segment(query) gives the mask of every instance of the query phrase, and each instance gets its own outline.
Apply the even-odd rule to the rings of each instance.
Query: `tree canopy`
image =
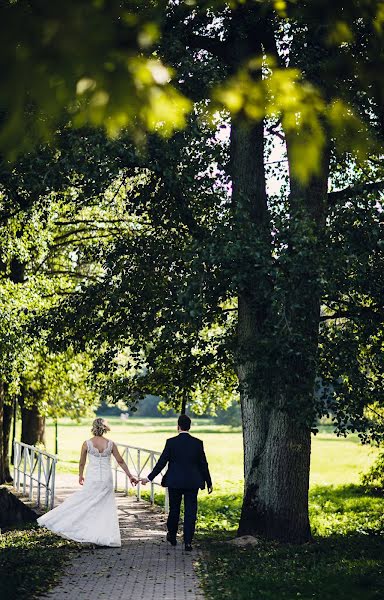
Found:
[[[25,129],[25,115],[46,115],[45,130],[32,135],[36,139],[57,138],[4,166],[1,179],[3,220],[11,238],[19,239],[16,252],[5,244],[4,272],[9,279],[21,263],[34,274],[32,280],[51,288],[54,300],[39,307],[31,323],[54,351],[88,352],[93,358],[94,381],[104,398],[137,400],[148,392],[159,395],[180,409],[189,398],[204,408],[212,402],[229,404],[240,391],[243,420],[246,489],[239,532],[260,534],[287,541],[307,541],[310,535],[307,504],[311,430],[317,416],[332,412],[338,433],[358,429],[365,439],[378,439],[384,431],[376,417],[383,399],[383,316],[382,159],[383,123],[383,14],[381,2],[316,2],[153,2],[148,11],[136,7],[137,18],[127,31],[122,13],[130,4],[86,3],[92,18],[75,20],[80,70],[74,69],[72,53],[65,53],[64,71],[56,60],[60,94],[54,93],[55,113],[34,94],[32,113],[22,109],[2,147],[15,157],[10,139]],[[98,46],[99,27],[87,46],[113,57],[111,77],[104,77],[111,63],[82,59],[89,25],[105,11],[111,18]],[[158,83],[155,75],[140,79],[153,60],[170,74]],[[159,33],[146,45],[137,40],[150,22]],[[134,41],[128,57],[115,47],[132,35]],[[99,130],[71,128],[84,122],[105,126]],[[36,249],[27,232],[32,226],[42,244]],[[67,39],[52,33],[42,45]],[[104,133],[129,128],[112,141]],[[32,259],[28,268],[21,248],[24,243]],[[14,12],[26,5],[19,1],[6,7]],[[104,100],[94,111],[95,98],[105,91]],[[20,98],[30,97],[28,78]],[[50,11],[42,1],[42,22]],[[13,112],[4,100],[4,116]],[[128,76],[116,67],[122,60]]]

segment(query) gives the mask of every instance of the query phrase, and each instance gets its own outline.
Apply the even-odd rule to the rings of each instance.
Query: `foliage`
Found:
[[[162,129],[166,135],[182,125],[190,104],[169,81],[173,74],[153,53],[155,43],[158,38],[165,3],[131,2],[112,1],[107,3],[90,0],[80,3],[73,1],[60,5],[44,0],[39,0],[38,9],[27,0],[16,2],[2,2],[0,14],[0,32],[6,49],[1,58],[1,69],[4,78],[0,99],[2,118],[0,133],[0,147],[12,158],[35,145],[37,141],[48,141],[60,125],[70,119],[78,126],[87,122],[97,126],[105,122],[111,135],[123,127],[131,127],[138,138],[141,130]]]
[[[23,364],[24,368],[19,370],[20,385],[25,396],[25,405],[28,409],[28,403],[37,403],[40,415],[58,418],[65,416],[76,420],[91,413],[98,403],[97,395],[89,386],[89,374],[92,363],[86,355],[75,354],[69,349],[65,352],[57,354],[50,354],[45,347],[39,348],[30,348],[29,353],[25,352],[18,364]],[[15,385],[15,379],[11,384]]]
[[[39,332],[30,328],[31,321],[77,289],[85,281],[97,279],[101,269],[97,256],[100,247],[117,232],[129,228],[130,223],[121,218],[119,190],[119,176],[129,155],[129,143],[121,138],[118,143],[107,142],[104,132],[81,130],[75,132],[65,129],[57,135],[55,148],[46,146],[40,147],[11,165],[4,164],[0,177],[1,236],[0,251],[2,327],[0,331],[3,377],[10,383],[10,394],[19,394],[22,377],[34,403],[37,391],[41,396],[40,407],[44,414],[70,414],[77,417],[86,412],[87,407],[95,403],[95,394],[91,391],[87,378],[92,359],[68,349],[56,356],[51,355]],[[105,202],[100,201],[100,194],[105,194]]]
[[[382,493],[384,490],[384,453],[382,452],[377,458],[375,462],[367,472],[363,474],[361,481],[363,486],[364,486],[370,490],[372,489],[378,492]]]
[[[238,402],[234,402],[226,408],[219,408],[216,413],[215,422],[220,425],[229,425],[235,427],[241,427],[241,411],[240,406]]]
[[[173,69],[176,94],[184,110],[191,109],[184,129],[165,141],[159,123],[163,117],[165,133],[172,134],[163,112],[165,95],[158,100],[160,115],[147,103],[155,78],[140,61],[153,61],[144,49],[135,73],[145,76],[132,95],[139,127],[144,122],[154,132],[140,150],[124,138],[87,148],[87,158],[95,157],[96,173],[83,160],[74,136],[63,126],[61,136],[76,149],[61,166],[61,152],[50,146],[4,170],[4,213],[12,226],[9,207],[32,206],[30,190],[20,199],[17,174],[46,152],[59,179],[49,176],[40,211],[48,217],[50,236],[58,223],[61,228],[54,250],[64,242],[67,252],[44,253],[56,268],[45,272],[47,286],[52,285],[51,276],[62,276],[61,259],[70,275],[60,292],[66,299],[55,303],[38,311],[35,332],[44,330],[53,351],[89,352],[94,358],[94,381],[103,400],[124,401],[133,408],[145,394],[156,394],[178,410],[193,401],[202,414],[212,404],[227,406],[239,392],[257,400],[263,411],[278,404],[308,432],[317,417],[332,412],[338,433],[359,430],[365,442],[380,437],[384,431],[367,413],[383,399],[382,354],[383,308],[381,300],[383,252],[380,236],[382,210],[378,197],[383,188],[382,159],[382,16],[376,2],[327,3],[315,2],[167,3],[159,26],[160,36],[149,49]],[[104,243],[82,245],[79,222],[57,221],[58,212],[92,222],[91,230],[103,236],[92,220],[98,218],[97,196],[108,219]],[[104,92],[105,109],[96,108],[96,121],[108,114],[114,127],[114,98],[122,99],[114,77],[122,72],[115,68]],[[80,78],[80,92],[91,95],[85,106],[92,112],[93,92],[100,99],[98,73]],[[276,169],[271,138],[283,141],[278,162],[280,190],[267,193],[267,182]],[[314,396],[315,380],[321,381],[330,401]],[[279,476],[279,469],[266,466],[265,485]],[[109,229],[116,213],[126,226]],[[108,29],[105,51],[116,38]],[[122,126],[131,124],[129,115],[122,111]],[[255,475],[259,456],[248,462]],[[257,451],[251,435],[247,455]],[[271,427],[265,427],[268,440],[275,444]],[[301,460],[303,480],[309,463]],[[69,104],[64,86],[62,107]],[[142,89],[142,106],[134,102]],[[79,50],[82,67],[88,68]],[[265,411],[272,420],[276,411]],[[111,171],[105,167],[111,155]],[[123,40],[128,35],[122,22]],[[252,484],[250,494],[259,493]]]
[[[382,290],[384,285],[382,265],[384,261],[382,239],[382,211],[380,202],[374,194],[371,198],[357,194],[352,199],[331,208],[329,225],[324,242],[324,273],[323,312],[320,328],[319,354],[320,372],[325,393],[332,387],[332,391],[326,404],[326,408],[334,411],[333,417],[340,432],[359,430],[368,434],[362,438],[380,438],[383,434],[384,421],[379,411],[382,405],[384,362],[382,350],[383,332]],[[340,184],[344,179],[337,174]]]
[[[227,59],[219,79],[208,84],[208,95],[216,101],[213,110],[227,108],[234,114],[243,113],[251,120],[259,120],[266,116],[279,117],[291,138],[294,173],[304,180],[317,171],[328,128],[333,129],[338,138],[341,131],[348,131],[343,148],[363,152],[369,147],[367,131],[360,114],[347,103],[339,88],[333,86],[342,71],[349,81],[354,78],[373,103],[381,105],[382,95],[373,70],[365,67],[374,60],[377,73],[382,65],[381,48],[383,32],[383,18],[380,4],[375,0],[352,2],[348,6],[318,0],[314,2],[276,1],[230,3],[197,1],[179,2],[97,2],[67,2],[65,6],[56,7],[46,0],[40,0],[37,17],[27,0],[17,2],[4,2],[1,7],[1,35],[7,49],[1,60],[4,83],[0,101],[4,114],[0,140],[0,146],[14,156],[42,139],[49,139],[66,117],[76,125],[105,123],[111,134],[129,126],[136,136],[146,130],[161,130],[167,135],[185,125],[185,115],[190,110],[198,92],[180,77],[180,60],[174,60],[181,47],[206,51]],[[296,24],[300,35],[312,28],[317,19],[323,25],[315,31],[317,48],[326,49],[326,58],[316,76],[290,65],[278,57],[274,33],[282,30],[291,42]],[[233,44],[231,23],[245,16],[248,35],[259,41],[249,44]],[[323,74],[332,84],[333,94],[325,93],[319,81]],[[262,68],[262,55],[268,56],[263,80],[254,75]],[[289,42],[284,42],[285,53],[291,48]]]
[[[292,392],[291,409],[308,424],[332,407],[339,432],[351,427],[376,436],[377,427],[364,411],[381,394],[380,330],[382,310],[378,295],[381,285],[380,211],[376,204],[381,175],[380,153],[367,158],[354,137],[355,125],[365,138],[379,136],[377,100],[366,65],[372,58],[382,31],[374,3],[352,5],[339,16],[340,7],[332,5],[322,30],[312,30],[320,11],[318,3],[302,4],[299,11],[293,2],[271,14],[270,2],[224,8],[219,1],[210,12],[199,2],[194,10],[182,3],[167,7],[156,48],[179,76],[178,88],[196,102],[184,132],[174,135],[170,144],[157,135],[149,136],[145,153],[137,151],[126,136],[108,142],[103,131],[61,129],[53,147],[42,147],[5,169],[2,178],[5,215],[10,205],[26,209],[39,197],[38,205],[26,219],[36,227],[29,240],[45,238],[41,247],[42,276],[38,282],[69,298],[53,311],[54,348],[61,350],[67,343],[97,355],[94,377],[103,399],[123,400],[135,405],[141,396],[154,392],[177,407],[192,399],[200,413],[208,409],[211,402],[228,405],[237,390],[236,362],[245,351],[259,365],[255,378],[260,389],[275,381]],[[348,187],[346,195],[330,195],[325,234],[320,236],[302,210],[292,206],[286,192],[288,181],[279,161],[278,169],[284,183],[281,194],[268,197],[269,231],[265,239],[230,203],[230,180],[237,176],[230,169],[228,140],[219,133],[228,125],[228,112],[217,113],[225,104],[233,120],[244,110],[250,123],[268,114],[267,126],[272,136],[286,136],[291,150],[287,155],[291,171],[308,157],[319,166],[318,153],[310,151],[311,139],[318,150],[324,137],[323,122],[327,117],[337,128],[330,150],[332,188]],[[320,294],[324,303],[318,371],[326,386],[333,386],[333,406],[313,402],[307,371],[314,361],[309,330],[294,315],[302,313],[309,297]],[[252,349],[238,347],[236,338],[237,297],[247,286],[251,274],[257,278],[258,302],[269,305],[262,335]],[[231,34],[239,26],[247,40],[257,31],[261,44],[236,45]],[[10,238],[25,239],[25,228],[10,222]],[[39,214],[49,221],[48,234],[38,229]],[[268,45],[268,59],[262,64],[259,59],[261,45]],[[305,149],[305,157],[295,158],[295,145]],[[358,157],[349,155],[349,142],[356,145]],[[267,177],[277,175],[273,164],[267,168]],[[266,143],[266,163],[273,148]],[[40,176],[47,162],[50,166],[47,176]],[[258,71],[264,72],[259,93]],[[332,85],[337,73],[340,83],[337,89]],[[356,85],[362,89],[357,107]],[[355,259],[345,256],[350,245]],[[99,239],[84,240],[84,232]],[[351,124],[355,108],[360,116]],[[294,69],[286,68],[289,56]]]
[[[3,533],[0,537],[0,595],[8,600],[31,599],[36,598],[45,593],[50,586],[56,582],[68,560],[74,551],[80,550],[80,545],[63,539],[47,531],[36,526],[29,526],[24,529],[11,530]]]
[[[17,355],[21,348],[21,333],[23,325],[24,316],[18,308],[8,304],[3,297],[0,296],[0,350],[2,358],[0,375],[2,380],[9,378],[11,372]]]
[[[239,350],[236,340],[237,305],[235,295],[245,283],[249,273],[257,269],[267,273],[274,286],[264,290],[271,308],[262,339],[252,347],[252,355],[258,362],[258,386],[268,386],[284,374],[287,386],[296,392],[292,396],[292,410],[308,422],[331,411],[338,431],[342,433],[349,429],[366,432],[366,439],[381,435],[380,423],[366,409],[381,398],[383,382],[382,377],[381,328],[382,250],[380,243],[381,213],[376,194],[367,184],[367,177],[353,161],[335,160],[333,186],[352,189],[336,202],[332,200],[339,192],[329,193],[331,204],[324,234],[312,249],[313,233],[305,222],[291,225],[285,193],[269,198],[272,220],[274,262],[267,261],[263,244],[244,222],[242,230],[234,229],[225,171],[210,172],[210,164],[228,165],[228,142],[207,126],[207,115],[201,108],[186,130],[172,139],[171,146],[154,137],[149,145],[139,184],[133,179],[128,185],[137,191],[131,196],[125,191],[122,214],[136,224],[99,249],[98,259],[104,262],[98,282],[90,281],[51,312],[51,318],[42,322],[53,329],[50,344],[61,351],[69,342],[80,350],[96,351],[95,376],[102,397],[134,404],[145,394],[156,393],[179,408],[184,398],[194,403],[194,410],[204,413],[213,405],[228,406],[237,390],[235,362]],[[317,398],[315,405],[308,401],[307,380],[297,372],[297,357],[308,355],[310,340],[306,333],[293,332],[289,320],[292,309],[301,306],[302,299],[295,300],[296,289],[304,290],[313,255],[321,265],[314,279],[323,296],[317,369],[326,394]],[[289,248],[295,239],[300,253],[293,256]],[[372,169],[372,176],[381,177],[368,161],[363,170]],[[299,407],[299,391],[302,386],[304,395]]]
[[[159,397],[151,395],[146,395],[140,403],[135,411],[131,413],[132,416],[146,418],[144,417],[155,418],[159,418],[163,416],[159,405]],[[175,417],[175,413],[172,411],[171,415],[167,415]]]
[[[138,186],[131,196],[123,189],[125,209],[124,218],[138,224],[127,232],[123,232],[104,250],[100,247],[104,271],[99,282],[90,282],[60,306],[57,311],[51,310],[58,322],[51,340],[59,350],[68,342],[78,349],[96,349],[99,354],[95,363],[96,381],[107,399],[122,400],[134,404],[139,391],[142,395],[155,391],[161,396],[179,401],[188,388],[185,380],[195,381],[193,359],[188,349],[196,343],[192,338],[187,347],[181,338],[177,372],[171,373],[175,363],[173,348],[171,364],[166,341],[172,338],[177,345],[177,339],[173,335],[174,328],[169,321],[160,338],[155,334],[151,343],[146,343],[153,330],[152,318],[156,317],[159,300],[153,292],[164,292],[169,281],[168,268],[171,263],[175,276],[178,270],[182,280],[173,282],[174,291],[167,297],[161,296],[162,313],[158,312],[159,319],[166,324],[169,313],[179,306],[179,287],[185,275],[184,260],[193,261],[194,244],[188,248],[187,224],[172,232],[173,242],[167,237],[174,224],[182,220],[193,219],[199,205],[212,204],[216,194],[224,196],[216,180],[216,191],[212,190],[213,174],[206,173],[207,163],[193,138],[197,136],[206,141],[206,147],[211,161],[218,161],[220,148],[211,143],[212,135],[202,113],[198,113],[186,132],[173,139],[172,148],[155,137],[149,145]],[[217,360],[214,366],[211,360],[207,365],[207,385],[211,383],[210,372],[221,371],[223,377],[222,390],[227,387],[224,382],[234,385],[234,378]],[[196,357],[203,351],[213,357],[215,338],[208,330],[202,336]],[[162,384],[151,382],[152,360],[168,370]],[[177,191],[178,198],[191,193],[195,199],[194,206],[182,206],[171,194]],[[189,311],[187,306],[178,310],[177,321],[182,324]],[[152,266],[157,254],[159,261],[159,274],[165,277],[161,282]],[[162,215],[149,206],[154,192]],[[218,325],[212,333],[220,338],[226,332]],[[178,177],[177,190],[172,167],[181,169]],[[211,337],[211,350],[205,343],[207,336]],[[66,319],[65,332],[59,326]],[[104,308],[100,310],[99,303],[102,296]],[[135,187],[135,180],[127,184]],[[164,250],[168,253],[164,263]],[[139,310],[144,311],[138,320]],[[186,322],[186,332],[191,326]],[[144,343],[146,355],[144,359],[143,348]],[[205,382],[201,378],[201,389]],[[156,193],[153,187],[156,180]]]

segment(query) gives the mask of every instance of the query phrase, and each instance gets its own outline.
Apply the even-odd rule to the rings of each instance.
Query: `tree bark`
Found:
[[[12,424],[13,408],[12,404],[5,402],[4,406],[3,415],[3,449],[4,469],[5,481],[10,484],[13,480],[10,470],[10,460],[9,449],[11,429]]]
[[[310,531],[308,511],[308,495],[310,460],[310,430],[298,425],[283,409],[281,399],[277,394],[277,386],[272,383],[270,389],[262,388],[256,379],[257,365],[253,356],[253,351],[261,341],[265,333],[264,328],[271,309],[271,296],[266,293],[270,285],[265,272],[254,273],[245,281],[238,299],[238,372],[240,387],[243,428],[245,489],[238,535],[260,535],[269,539],[301,543],[310,540]],[[232,122],[231,149],[233,195],[234,210],[238,222],[251,222],[258,230],[261,242],[265,243],[266,253],[264,260],[268,261],[268,255],[271,251],[269,218],[265,185],[263,123],[250,125],[245,123]]]
[[[316,374],[316,361],[320,307],[320,293],[317,276],[319,271],[316,231],[320,230],[324,222],[324,204],[327,187],[327,171],[325,166],[320,176],[313,179],[304,192],[299,186],[292,185],[292,211],[296,202],[302,212],[300,217],[314,225],[314,235],[305,254],[298,238],[291,255],[292,271],[287,273],[286,317],[289,322],[291,351],[284,356],[281,368],[281,381],[270,381],[270,385],[260,385],[257,374],[261,374],[252,350],[269,337],[266,327],[270,307],[258,293],[258,289],[266,286],[261,275],[255,276],[238,298],[238,343],[239,349],[238,372],[241,394],[244,449],[244,474],[245,482],[244,497],[238,535],[260,535],[268,539],[294,543],[305,543],[311,539],[308,511],[308,500],[311,442],[309,420],[313,403],[313,393]],[[255,194],[255,187],[261,189],[260,180],[247,195],[260,203],[259,209],[250,212],[248,217],[262,224],[264,193]],[[246,146],[253,160],[258,160],[255,146],[244,140],[238,160],[244,160],[243,154]],[[259,178],[264,175],[259,155],[259,168],[252,168]],[[244,195],[248,184],[246,176],[239,184]],[[300,420],[300,411],[308,411],[307,420]],[[279,365],[273,365],[272,373],[279,373]],[[295,392],[295,381],[298,381],[297,398]],[[303,255],[308,257],[303,265]],[[242,174],[239,168],[237,177]],[[232,147],[236,153],[236,144]]]
[[[310,430],[296,423],[284,409],[282,400],[277,393],[277,387],[272,381],[270,389],[258,385],[256,374],[258,367],[253,356],[253,351],[261,341],[265,333],[264,328],[271,309],[271,298],[266,292],[270,284],[265,272],[252,274],[244,284],[238,299],[238,373],[240,385],[243,428],[245,490],[238,535],[260,535],[270,539],[300,543],[310,540],[310,530],[308,512],[308,496],[310,457]],[[237,220],[253,223],[258,229],[261,242],[265,241],[266,261],[270,252],[270,235],[265,184],[263,149],[263,123],[251,125],[244,123],[233,122],[231,135],[232,177],[234,210],[238,215]]]
[[[0,484],[5,483],[5,472],[4,455],[3,451],[4,443],[3,429],[4,409],[4,382],[0,382]]]
[[[12,440],[11,459],[11,463],[13,466],[14,462],[15,454],[14,446],[14,442],[16,439],[16,434],[17,414],[17,402],[16,398],[13,398],[13,413],[12,434]]]
[[[264,162],[264,138],[263,123],[250,123],[244,115],[232,119],[231,136],[231,170],[233,214],[236,229],[245,246],[254,244],[258,259],[241,269],[242,280],[239,286],[238,310],[237,370],[239,379],[243,426],[245,488],[238,534],[262,535],[267,538],[286,542],[301,543],[311,539],[308,511],[308,496],[311,446],[310,427],[314,414],[314,391],[320,310],[321,287],[319,283],[321,234],[324,228],[327,203],[328,151],[324,151],[318,174],[303,186],[290,177],[290,215],[287,250],[277,278],[268,276],[268,263],[273,263],[270,219],[267,202]],[[273,30],[267,16],[254,19],[255,10],[241,6],[232,19],[232,36],[228,35],[234,71],[249,58],[268,52],[279,62]],[[274,326],[284,314],[284,347],[271,338],[280,334]],[[253,72],[254,82],[261,81],[261,73]],[[290,139],[287,143],[288,159],[291,164]],[[285,351],[273,350],[278,345]],[[268,352],[267,360],[262,356]]]
[[[45,418],[39,413],[37,401],[35,400],[33,404],[27,404],[22,397],[19,401],[21,409],[22,428],[21,435],[21,441],[30,445],[35,445],[39,442],[45,446]]]
[[[245,489],[238,535],[260,535],[268,539],[294,543],[304,543],[311,539],[308,511],[308,498],[311,442],[309,429],[297,424],[286,411],[276,408],[243,392],[242,397],[243,431],[244,441],[244,465]]]

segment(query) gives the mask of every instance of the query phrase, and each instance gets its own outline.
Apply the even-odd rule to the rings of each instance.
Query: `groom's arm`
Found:
[[[208,489],[212,489],[212,482],[208,464],[205,453],[204,448],[203,442],[201,442],[200,459],[200,466],[202,474],[203,474],[204,480],[207,484]]]
[[[167,440],[165,447],[154,468],[151,473],[146,477],[151,481],[164,469],[168,462],[170,457],[169,444],[169,440]]]

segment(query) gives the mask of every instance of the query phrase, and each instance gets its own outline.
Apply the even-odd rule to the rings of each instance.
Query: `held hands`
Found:
[[[145,484],[150,483],[150,481],[147,477],[144,477],[139,479],[142,485],[147,485]],[[211,494],[213,491],[213,487],[211,486],[209,487],[208,488],[208,494]]]
[[[131,475],[130,474],[129,478],[132,485],[137,485],[137,484],[139,480],[135,477]]]

